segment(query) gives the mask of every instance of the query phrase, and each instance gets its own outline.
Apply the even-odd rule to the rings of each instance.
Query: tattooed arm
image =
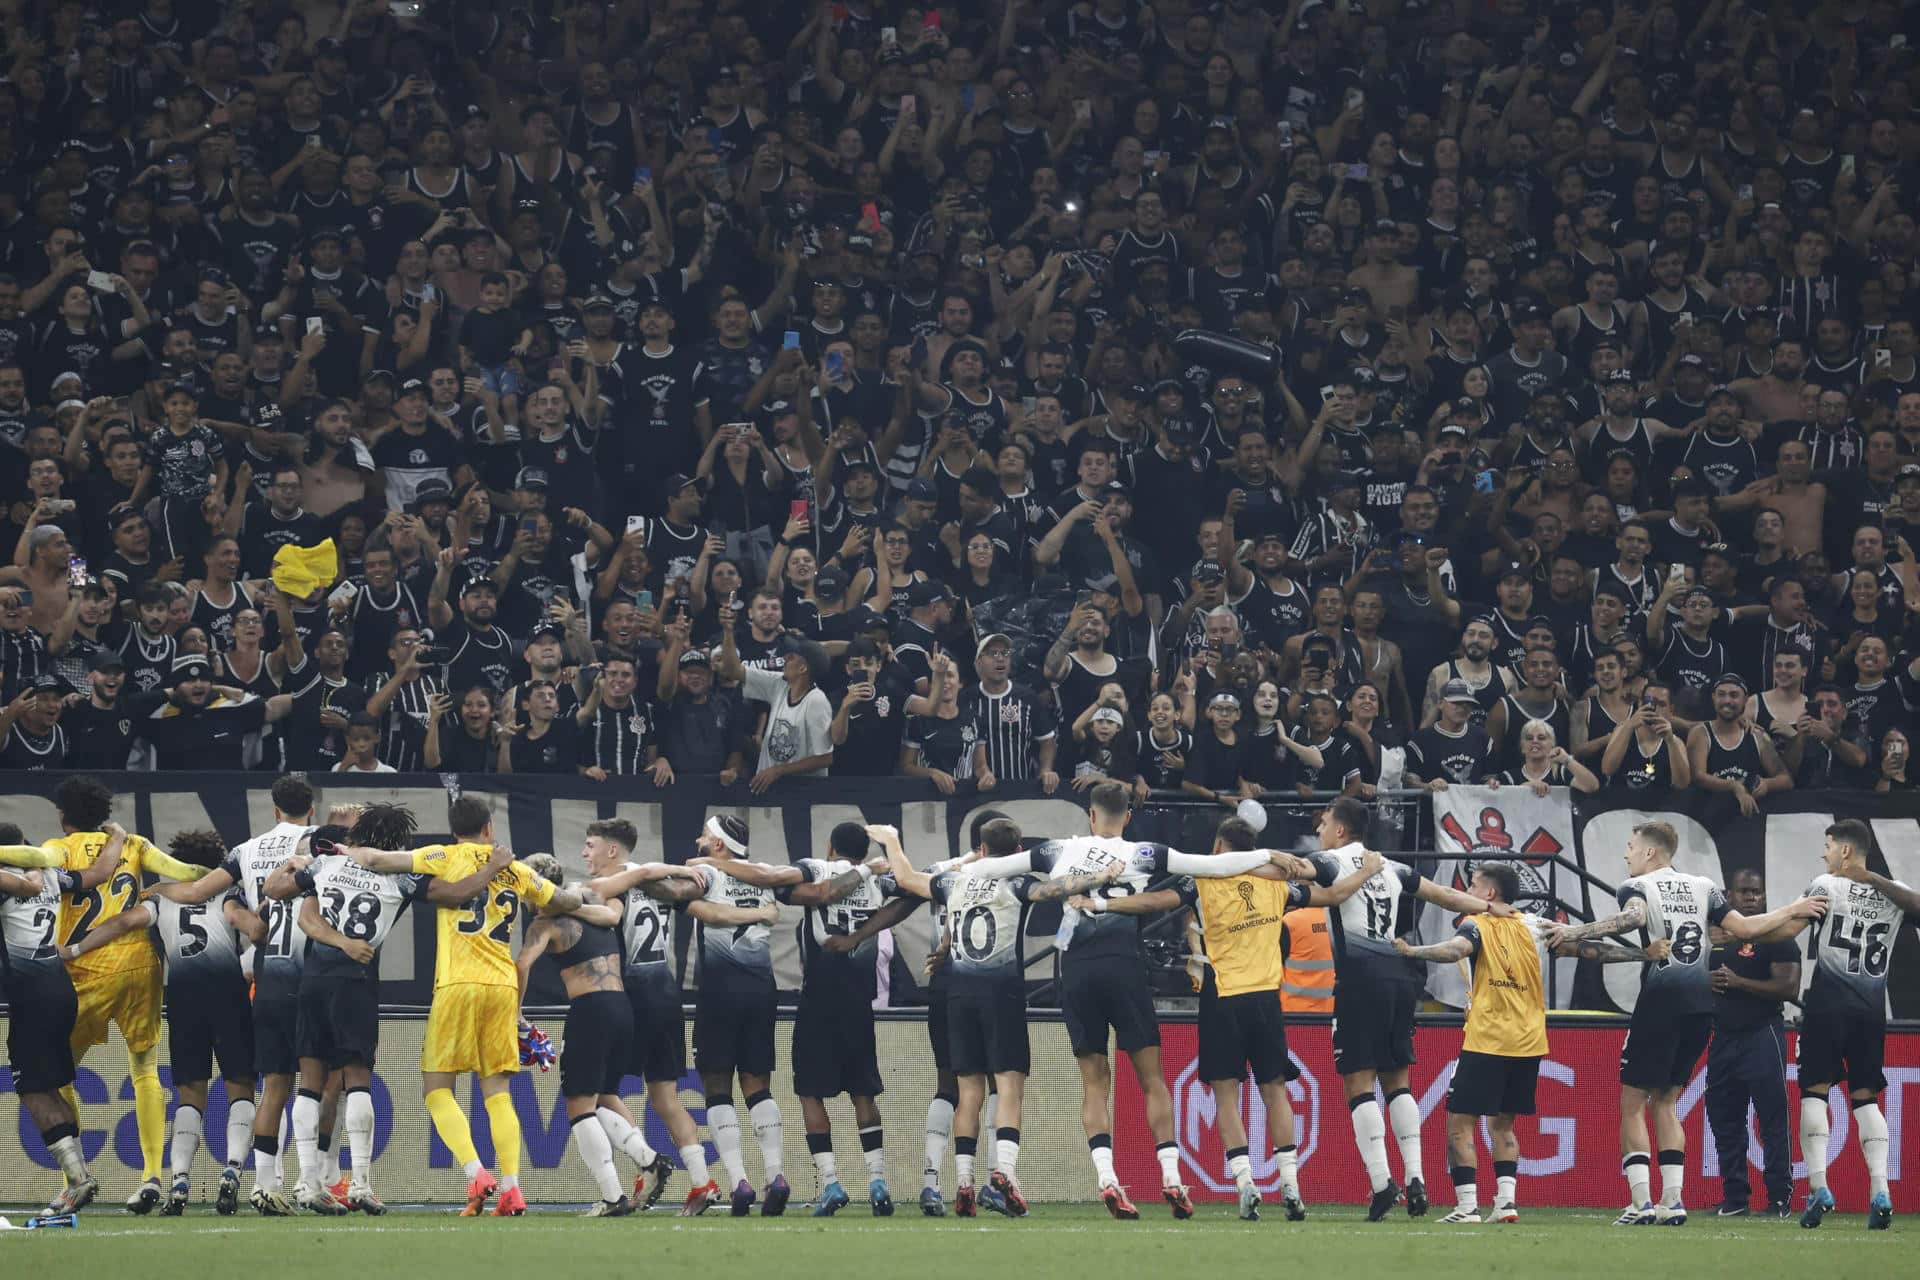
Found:
[[[1643,898],[1631,898],[1619,913],[1576,926],[1554,925],[1547,932],[1547,942],[1557,950],[1560,944],[1620,934],[1644,926],[1646,919],[1646,904]]]
[[[1038,902],[1084,894],[1090,890],[1118,879],[1126,870],[1124,863],[1116,862],[1095,872],[1086,872],[1059,878],[1039,880],[1028,889],[1027,898],[1028,902]]]
[[[1604,963],[1657,963],[1665,960],[1671,952],[1671,943],[1664,939],[1652,943],[1644,949],[1614,940],[1589,940],[1562,941],[1553,948],[1553,954],[1560,957],[1584,959]]]
[[[1395,951],[1404,957],[1429,963],[1451,963],[1468,958],[1473,952],[1473,944],[1469,938],[1457,936],[1440,943],[1427,945],[1411,945],[1403,938],[1395,938],[1393,944]]]

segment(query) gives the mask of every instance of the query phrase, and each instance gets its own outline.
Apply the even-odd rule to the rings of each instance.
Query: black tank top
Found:
[[[258,668],[250,678],[233,666],[231,652],[225,652],[220,655],[221,663],[226,672],[225,680],[261,698],[269,698],[280,692],[280,683],[271,672],[268,652],[262,649]]]
[[[1618,772],[1609,777],[1609,785],[1623,786],[1630,790],[1664,789],[1670,787],[1672,782],[1671,750],[1669,740],[1663,736],[1651,756],[1643,752],[1636,735],[1629,738],[1626,756]]]
[[[1586,464],[1586,477],[1590,483],[1599,485],[1604,483],[1608,465],[1615,454],[1624,453],[1632,457],[1643,480],[1649,477],[1654,454],[1654,444],[1652,435],[1643,417],[1635,416],[1629,436],[1622,440],[1612,435],[1603,419],[1588,445]]]
[[[230,603],[224,606],[215,605],[203,588],[196,589],[189,622],[207,633],[212,649],[223,654],[234,646],[234,618],[241,610],[253,608],[253,601],[241,584],[233,583]]]
[[[1588,733],[1588,741],[1603,740],[1610,736],[1619,723],[1604,706],[1598,696],[1589,696],[1584,701],[1587,715]]]
[[[1538,715],[1521,704],[1515,695],[1507,694],[1502,698],[1507,707],[1507,725],[1503,741],[1497,744],[1508,767],[1518,769],[1523,758],[1521,750],[1521,733],[1527,723],[1534,719],[1542,719],[1554,729],[1556,746],[1568,747],[1571,740],[1570,712],[1567,704],[1555,697],[1552,709],[1546,715]]]
[[[1592,319],[1584,305],[1575,308],[1579,326],[1571,341],[1568,356],[1570,365],[1578,370],[1588,368],[1592,353],[1603,338],[1618,338],[1624,341],[1627,335],[1627,325],[1620,311],[1620,303],[1608,303],[1608,323],[1603,326]]]
[[[1751,731],[1743,730],[1737,745],[1731,749],[1724,747],[1709,724],[1709,750],[1706,762],[1706,771],[1709,775],[1739,782],[1749,787],[1764,777],[1759,752]]]
[[[622,951],[617,927],[590,924],[580,921],[580,938],[564,951],[555,953],[555,960],[564,971],[607,956],[620,957]]]
[[[1470,723],[1484,730],[1490,710],[1500,702],[1505,693],[1505,684],[1496,666],[1488,683],[1483,687],[1475,688],[1472,682],[1460,669],[1457,660],[1447,660],[1447,680],[1460,680],[1473,689],[1477,705],[1470,713]]]

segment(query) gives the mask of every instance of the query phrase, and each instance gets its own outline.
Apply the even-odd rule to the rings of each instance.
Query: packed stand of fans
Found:
[[[911,775],[944,792],[1034,780],[1050,791],[1108,778],[1233,806],[1245,795],[1461,784],[1712,789],[1744,809],[1788,786],[1907,788],[1920,670],[1910,626],[1920,494],[1913,6],[1888,0],[1677,7],[1013,0],[966,6],[698,1],[225,4],[5,0],[0,113],[0,767],[504,771],[772,783],[796,775]],[[332,539],[340,577],[298,594],[271,586],[276,557]]]

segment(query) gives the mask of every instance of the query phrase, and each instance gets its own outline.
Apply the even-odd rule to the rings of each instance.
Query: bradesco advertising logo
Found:
[[[1176,1130],[1183,1164],[1197,1184],[1216,1193],[1232,1193],[1236,1185],[1227,1171],[1226,1147],[1218,1129],[1219,1101],[1208,1083],[1198,1078],[1198,1058],[1189,1059],[1171,1084]],[[1280,1170],[1264,1137],[1272,1132],[1263,1095],[1250,1079],[1242,1079],[1238,1092],[1238,1108],[1248,1134],[1254,1136],[1248,1150],[1253,1178],[1262,1193],[1277,1193],[1280,1187]],[[1295,1052],[1288,1057],[1300,1075],[1285,1087],[1294,1119],[1293,1132],[1299,1166],[1305,1167],[1319,1144],[1321,1089],[1318,1079]]]

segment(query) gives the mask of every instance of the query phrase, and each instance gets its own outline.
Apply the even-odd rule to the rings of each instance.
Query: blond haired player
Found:
[[[461,1165],[469,1183],[463,1216],[476,1216],[498,1191],[494,1216],[523,1215],[527,1204],[518,1182],[521,1143],[520,1128],[509,1091],[511,1076],[519,1070],[518,1027],[519,980],[512,952],[513,928],[524,907],[544,908],[548,914],[573,914],[584,903],[578,891],[559,888],[515,860],[496,872],[480,896],[467,903],[438,910],[434,995],[421,1056],[423,1097],[437,1134]],[[495,854],[490,810],[482,800],[465,795],[450,805],[448,827],[455,842],[394,853],[358,847],[315,851],[344,853],[359,865],[383,874],[428,876],[457,881],[484,867]],[[451,1092],[456,1075],[474,1072],[484,1098],[500,1171],[498,1180],[479,1162],[469,1123]]]
[[[129,1211],[146,1215],[163,1200],[160,1177],[166,1144],[166,1096],[159,1079],[157,1050],[162,1002],[162,973],[159,957],[146,934],[129,935],[73,961],[69,967],[78,1003],[71,1043],[76,1063],[89,1047],[105,1042],[109,1022],[118,1027],[127,1046],[143,1168],[141,1185],[127,1201]],[[0,846],[0,863],[87,872],[107,845],[113,792],[97,779],[78,775],[64,780],[53,794],[63,833],[39,846]],[[207,869],[175,860],[139,835],[125,837],[119,868],[101,884],[61,896],[57,927],[58,945],[68,947],[136,902],[144,875],[184,881],[199,878]],[[79,1115],[77,1095],[70,1084],[61,1091],[75,1115]]]

